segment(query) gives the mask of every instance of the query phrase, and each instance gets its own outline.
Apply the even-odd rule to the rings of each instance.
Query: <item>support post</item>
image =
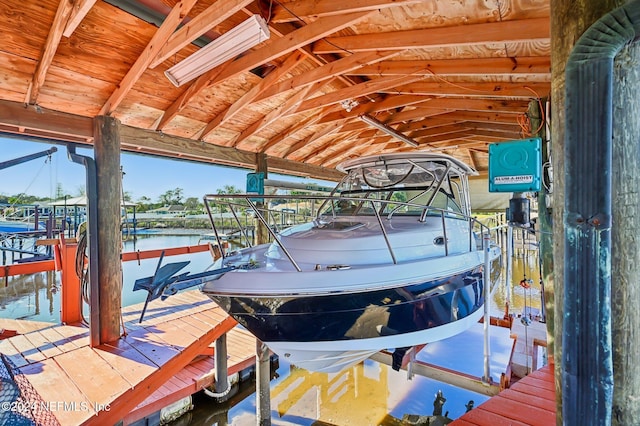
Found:
[[[98,261],[99,275],[99,291],[100,343],[112,342],[120,338],[121,321],[122,276],[121,259],[122,236],[120,231],[121,221],[121,178],[119,121],[109,116],[99,116],[94,118],[94,144],[97,180],[97,205],[98,215],[97,219],[98,229],[97,242],[100,254]]]
[[[271,426],[270,388],[270,367],[269,350],[267,346],[256,338],[256,417],[257,415],[256,423],[261,426]]]
[[[256,227],[255,244],[257,245],[269,242],[269,234],[268,229],[264,226],[260,220],[255,219],[256,223]],[[266,157],[266,154],[262,153],[258,153],[256,156],[256,172],[258,173],[263,172],[266,180],[268,176],[268,169]],[[268,220],[269,216],[262,208],[268,208],[268,204],[267,202],[266,207],[264,202],[257,203],[258,210],[260,210],[264,217]]]
[[[229,384],[228,377],[227,354],[227,334],[225,333],[220,336],[215,342],[215,383],[215,392],[218,394],[222,394],[228,390]]]
[[[484,337],[484,374],[482,379],[485,384],[491,384],[490,365],[490,303],[491,273],[490,250],[490,236],[488,232],[484,237],[483,247],[484,251],[483,286],[483,295],[484,301],[483,305],[484,311],[483,325]]]
[[[614,68],[614,79],[618,84],[614,84],[614,121],[613,136],[614,144],[612,154],[612,178],[613,192],[612,207],[613,223],[619,225],[612,228],[612,271],[615,271],[612,278],[612,324],[614,385],[612,425],[619,426],[636,423],[640,417],[640,335],[640,288],[637,283],[640,272],[640,239],[637,234],[640,227],[640,171],[637,166],[640,155],[640,96],[640,43],[636,42],[625,46],[617,56]]]

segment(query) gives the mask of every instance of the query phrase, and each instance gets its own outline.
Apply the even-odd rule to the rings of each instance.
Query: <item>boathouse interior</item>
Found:
[[[93,139],[92,117],[109,116],[119,120],[121,150],[252,168],[256,167],[256,154],[264,154],[270,171],[336,180],[335,165],[347,158],[375,153],[427,149],[443,151],[461,159],[482,173],[487,171],[487,147],[491,143],[522,138],[535,133],[528,110],[530,101],[542,102],[549,95],[551,78],[550,53],[550,13],[548,0],[516,0],[481,2],[404,0],[327,1],[222,0],[97,0],[20,2],[4,1],[1,9],[3,46],[0,50],[0,131],[22,135],[92,145]],[[255,15],[264,19],[270,36],[252,47],[176,87],[164,72]],[[398,139],[384,129],[401,134],[406,140]],[[370,125],[369,117],[383,129]]]
[[[487,179],[490,144],[541,136],[545,142],[544,162],[553,170],[553,192],[545,194],[541,240],[549,317],[547,325],[551,357],[555,357],[555,382],[559,416],[568,424],[612,424],[634,424],[640,414],[637,392],[640,375],[637,329],[638,294],[628,283],[636,283],[640,259],[637,235],[638,177],[637,171],[640,105],[638,68],[640,25],[640,0],[350,0],[49,0],[29,1],[3,0],[0,4],[0,134],[5,137],[66,145],[75,162],[87,161],[75,153],[76,146],[94,148],[97,170],[97,206],[101,214],[90,230],[100,251],[100,264],[93,268],[92,294],[101,294],[100,309],[92,306],[91,341],[94,346],[119,339],[120,244],[118,202],[119,155],[122,151],[334,181],[342,176],[335,166],[346,159],[378,153],[430,150],[450,154],[473,167]],[[611,168],[611,140],[626,147],[624,153],[614,150],[614,173]],[[625,62],[613,71],[613,57],[624,48]],[[592,39],[579,38],[595,24],[601,25]],[[549,139],[555,151],[552,159],[547,149]],[[202,59],[205,51],[215,51],[215,56]],[[620,285],[611,291],[612,276]],[[598,49],[608,42],[616,48]],[[582,50],[571,52],[582,41]]]

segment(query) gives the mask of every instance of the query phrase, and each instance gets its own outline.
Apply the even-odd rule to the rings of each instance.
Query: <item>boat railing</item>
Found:
[[[427,217],[439,217],[443,234],[443,244],[446,257],[450,254],[450,250],[447,232],[447,220],[453,219],[468,222],[469,251],[484,250],[494,236],[495,230],[475,218],[457,211],[407,202],[374,198],[350,197],[339,195],[268,195],[246,194],[212,194],[203,196],[204,204],[212,226],[215,240],[222,247],[224,233],[219,230],[221,220],[216,220],[216,213],[225,213],[227,218],[231,219],[239,230],[241,247],[252,247],[254,243],[250,233],[250,227],[242,225],[242,218],[247,224],[247,218],[252,217],[259,221],[270,236],[269,241],[275,242],[297,270],[301,270],[298,264],[279,238],[278,233],[289,226],[315,221],[321,223],[338,218],[371,216],[375,218],[392,260],[394,264],[398,262],[396,255],[384,223],[396,217],[407,217],[398,214],[398,207],[405,207],[416,212],[416,220],[425,221]],[[353,211],[349,214],[344,214],[337,209],[338,202],[359,203],[357,211]],[[293,202],[303,202],[306,207],[291,209]],[[394,214],[382,214],[387,205],[391,205]],[[278,210],[272,207],[282,204],[286,205]],[[363,205],[369,205],[371,209],[365,209]],[[222,257],[226,254],[221,250]],[[332,206],[327,208],[322,206]]]

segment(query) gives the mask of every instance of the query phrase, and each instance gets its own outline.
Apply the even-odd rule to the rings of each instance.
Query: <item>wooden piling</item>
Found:
[[[120,230],[121,186],[119,122],[115,118],[107,116],[99,116],[94,119],[94,144],[97,180],[97,207],[98,214],[97,221],[98,227],[97,244],[100,255],[98,261],[99,293],[100,344],[116,341],[120,336],[120,319],[122,284],[121,256],[122,238]],[[95,217],[88,220],[96,220]]]
[[[637,233],[640,228],[640,172],[638,168],[638,159],[640,155],[640,122],[638,118],[640,114],[640,42],[625,46],[617,56],[614,66],[614,117],[612,163],[612,213],[613,217],[612,242],[612,335],[614,378],[614,387],[612,424],[618,426],[637,423],[640,416],[640,335],[637,331],[640,327],[640,292],[637,281],[640,274],[640,240]]]

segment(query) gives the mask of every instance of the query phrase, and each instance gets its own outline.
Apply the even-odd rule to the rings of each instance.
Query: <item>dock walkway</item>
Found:
[[[468,412],[449,425],[453,426],[547,426],[556,424],[556,409],[553,364],[549,364],[520,380],[507,389]]]
[[[234,328],[236,322],[199,291],[188,291],[173,296],[164,301],[157,300],[150,303],[143,322],[138,324],[142,303],[122,309],[126,335],[114,343],[91,348],[89,344],[89,328],[76,325],[57,325],[19,335],[0,341],[0,352],[19,368],[20,375],[25,377],[47,406],[38,408],[50,411],[61,425],[115,424],[133,412],[142,417],[147,413],[160,408],[158,404],[190,394],[213,381],[211,351],[209,347],[217,338],[233,329],[229,337],[229,368],[236,371],[253,363],[255,355],[255,337]]]

